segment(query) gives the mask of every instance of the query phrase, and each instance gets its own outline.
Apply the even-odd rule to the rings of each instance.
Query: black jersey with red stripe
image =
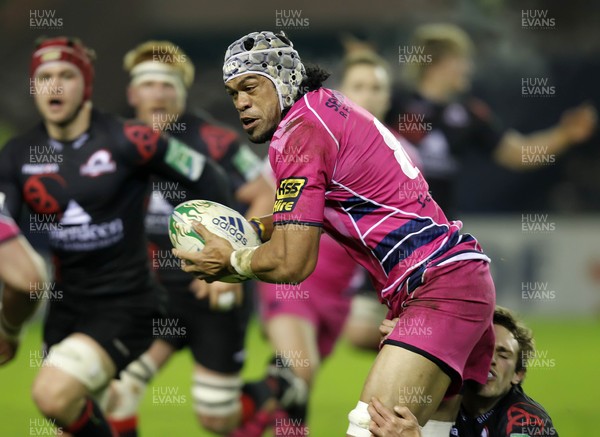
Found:
[[[558,433],[555,428],[549,415],[543,407],[524,393],[522,387],[518,385],[513,387],[498,403],[493,409],[476,417],[470,416],[462,407],[450,435],[460,437],[525,437],[550,436],[557,437]]]
[[[259,176],[263,165],[262,161],[247,145],[240,142],[239,136],[235,131],[212,120],[208,117],[185,113],[174,121],[152,126],[154,129],[159,128],[187,144],[193,149],[213,159],[225,170],[233,193],[243,185]],[[172,246],[167,233],[169,217],[174,207],[183,202],[193,198],[181,185],[161,178],[153,178],[152,189],[145,221],[150,246],[149,250],[153,266],[162,283],[170,289],[180,288],[185,289],[190,282],[191,276],[180,269],[178,259],[173,257],[171,253]],[[232,208],[242,211],[246,206],[234,203]],[[211,191],[211,186],[205,186],[206,191]]]
[[[9,210],[16,220],[23,202],[30,208],[29,223],[33,231],[48,232],[50,246],[56,266],[56,279],[67,294],[100,295],[139,292],[149,289],[151,275],[147,254],[147,242],[144,231],[144,219],[146,195],[151,176],[156,175],[179,184],[192,195],[227,204],[230,200],[230,190],[224,171],[211,159],[174,138],[168,138],[140,123],[129,121],[93,110],[89,130],[73,141],[63,142],[50,138],[44,125],[40,124],[28,132],[9,141],[0,153],[0,192],[4,192]]]

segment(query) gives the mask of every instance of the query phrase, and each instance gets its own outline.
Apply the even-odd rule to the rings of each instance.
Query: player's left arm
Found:
[[[597,126],[597,111],[591,104],[583,104],[573,108],[569,109],[563,113],[559,122],[550,128],[526,134],[522,134],[514,130],[510,130],[503,135],[494,153],[495,161],[508,168],[521,170],[536,168],[548,158],[560,155],[573,146],[584,142],[590,138]]]

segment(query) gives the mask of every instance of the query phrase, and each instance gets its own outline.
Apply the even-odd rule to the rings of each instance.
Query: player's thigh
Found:
[[[306,382],[311,383],[318,368],[320,363],[320,357],[317,338],[318,332],[314,322],[309,319],[297,315],[281,313],[272,317],[266,321],[266,330],[270,341],[275,350],[276,366],[289,367],[293,369],[295,374],[303,378]]]
[[[188,329],[187,335],[189,339],[188,345],[197,364],[211,371],[224,374],[230,374],[240,372],[245,360],[245,340],[250,314],[250,300],[245,297],[243,307],[235,307],[226,311],[211,310],[206,299],[200,301],[194,298],[196,302],[190,301],[186,309],[179,309],[179,313],[184,317],[184,322]]]
[[[297,290],[292,286],[286,284],[282,285],[257,282],[260,316],[267,335],[277,354],[301,354],[303,360],[308,359],[317,364],[319,360],[319,355],[317,339],[319,330],[320,318],[318,307],[321,303],[314,296],[319,290],[305,288],[309,281],[305,281],[300,285],[301,289]]]
[[[109,355],[116,367],[118,373],[148,349],[157,337],[157,323],[159,330],[162,314],[160,304],[156,296],[148,292],[148,295],[138,296],[117,296],[105,299],[97,299],[91,304],[84,307],[73,330],[86,334],[95,340]]]
[[[351,303],[351,298],[340,294],[336,296],[329,296],[319,301],[319,304],[317,308],[319,317],[317,337],[318,350],[321,360],[325,360],[332,352],[337,342],[341,335],[344,328],[344,324],[350,311]]]
[[[365,290],[355,295],[352,299],[350,313],[344,328],[344,335],[354,346],[362,348],[373,349],[377,348],[381,339],[379,328],[383,319],[385,319],[388,311],[387,307],[379,302],[377,294],[374,290]]]
[[[369,403],[372,397],[378,397],[387,407],[392,408],[396,405],[404,405],[410,409],[423,426],[426,422],[437,409],[444,396],[451,381],[449,376],[436,364],[418,353],[393,345],[384,345],[377,356],[373,366],[370,371],[361,394],[361,401]]]

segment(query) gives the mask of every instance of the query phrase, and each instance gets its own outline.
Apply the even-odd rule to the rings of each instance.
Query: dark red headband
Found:
[[[47,62],[62,61],[68,62],[76,66],[81,72],[83,76],[85,85],[83,99],[88,100],[91,98],[94,73],[92,62],[85,47],[79,42],[66,37],[57,37],[45,40],[38,46],[32,56],[30,71],[30,77],[33,78],[36,71],[41,65]]]

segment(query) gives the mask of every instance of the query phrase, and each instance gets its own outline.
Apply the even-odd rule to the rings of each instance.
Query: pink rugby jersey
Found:
[[[463,259],[482,259],[489,262],[472,236],[458,233],[462,226],[461,221],[449,221],[429,193],[428,185],[393,134],[368,112],[353,103],[337,91],[323,88],[306,94],[294,104],[279,125],[270,143],[269,158],[277,180],[277,189],[273,218],[275,224],[296,223],[319,226],[341,243],[353,258],[369,272],[383,302],[389,304],[404,286],[409,293],[421,284],[423,273],[427,265],[440,264]]]

